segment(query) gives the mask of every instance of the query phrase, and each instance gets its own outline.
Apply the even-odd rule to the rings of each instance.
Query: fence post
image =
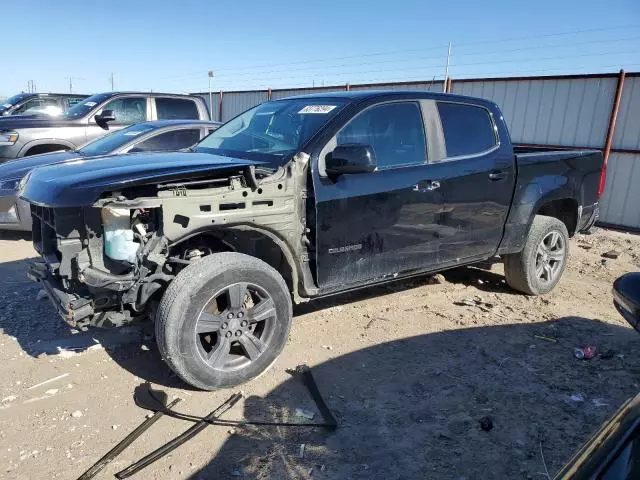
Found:
[[[267,99],[269,102],[272,98],[272,90],[273,89],[269,88],[267,90]]]
[[[218,117],[219,115],[218,121],[222,122],[223,120],[223,92],[224,91],[220,90],[219,95],[219,108]]]
[[[348,83],[346,83],[345,88],[346,91],[350,91],[350,84]]]

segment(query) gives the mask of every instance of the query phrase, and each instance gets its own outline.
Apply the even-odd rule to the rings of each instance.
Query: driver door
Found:
[[[395,101],[369,106],[346,124],[321,152],[315,184],[316,210],[316,260],[318,285],[325,291],[343,289],[346,285],[364,283],[400,273],[436,265],[439,245],[438,219],[442,201],[439,191],[430,187],[426,132],[419,101]],[[359,144],[372,146],[379,167],[372,173],[341,174],[334,179],[322,174],[322,160],[335,146],[345,144]]]

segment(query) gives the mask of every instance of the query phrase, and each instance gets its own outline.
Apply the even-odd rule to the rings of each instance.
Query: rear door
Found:
[[[155,111],[158,120],[171,119],[192,120],[196,120],[200,119],[200,116],[196,101],[186,98],[164,97],[156,97],[153,99],[155,102]]]
[[[129,153],[140,152],[163,151],[175,151],[191,147],[200,141],[201,129],[196,127],[191,128],[186,128],[162,132],[147,138],[131,146],[127,151]]]
[[[428,143],[420,102],[403,100],[376,104],[368,107],[347,122],[320,152],[315,183],[316,217],[316,259],[318,284],[326,291],[377,279],[385,276],[436,265],[439,241],[437,233],[439,213],[442,202],[440,193],[428,187],[430,176],[427,148]],[[371,173],[345,174],[330,179],[323,171],[323,160],[337,145],[360,144],[372,146],[378,163],[378,169]]]
[[[447,101],[436,101],[442,132],[443,147],[440,158],[432,159],[433,175],[438,180],[444,204],[439,221],[440,225],[441,245],[439,257],[440,263],[447,264],[494,255],[501,239],[515,184],[515,159],[509,141],[501,145],[496,121],[492,111],[479,104]]]

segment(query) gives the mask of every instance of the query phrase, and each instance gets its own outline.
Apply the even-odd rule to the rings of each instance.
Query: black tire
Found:
[[[566,265],[569,253],[569,238],[567,229],[564,223],[553,217],[536,215],[530,228],[524,247],[521,252],[504,256],[504,266],[506,281],[513,289],[531,295],[541,295],[549,292],[556,286],[562,275]],[[558,239],[555,245],[563,245],[563,250],[547,247],[557,234]]]
[[[208,390],[233,387],[256,377],[268,369],[282,351],[287,341],[292,319],[291,296],[283,278],[275,269],[259,259],[239,253],[225,252],[210,255],[188,266],[180,272],[166,290],[158,308],[155,320],[155,330],[159,350],[164,360],[177,375],[187,383],[197,388]],[[242,315],[236,311],[236,318],[220,324],[222,318],[230,318],[233,293],[240,286],[246,286],[247,293],[243,294],[242,306],[257,295],[258,301],[255,305],[268,305],[270,314],[260,334],[256,330],[241,332],[239,322]],[[207,363],[218,349],[222,351],[224,342],[230,346],[228,361],[218,360]],[[252,351],[254,359],[249,351],[246,338],[256,339],[260,335],[264,335],[264,341],[258,350]],[[196,333],[196,328],[202,330],[201,325],[210,321],[220,325],[214,333]],[[244,325],[252,315],[251,307],[245,310]],[[219,308],[221,299],[228,298],[227,310]],[[208,341],[212,343],[212,336],[216,339],[209,352],[205,351]],[[215,312],[211,315],[212,304]]]

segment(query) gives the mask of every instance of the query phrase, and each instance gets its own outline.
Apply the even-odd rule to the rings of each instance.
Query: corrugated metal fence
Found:
[[[500,106],[514,142],[542,146],[589,148],[604,149],[610,126],[610,120],[616,97],[616,87],[620,79],[619,74],[598,74],[543,77],[521,77],[453,80],[448,89],[453,93],[481,97],[494,101]],[[601,222],[622,227],[640,228],[640,73],[629,73],[625,77],[614,135],[612,139],[605,194],[601,201]],[[443,81],[382,84],[350,85],[296,89],[220,92],[213,94],[213,120],[225,121],[264,101],[311,93],[334,91],[399,88],[443,92]],[[209,93],[196,93],[209,103]]]

